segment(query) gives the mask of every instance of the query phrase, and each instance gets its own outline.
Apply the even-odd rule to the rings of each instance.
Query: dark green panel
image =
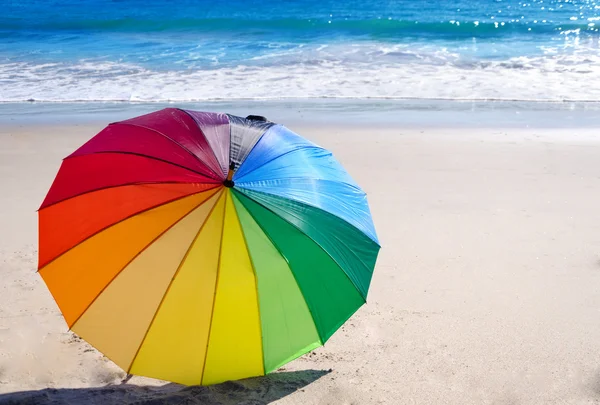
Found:
[[[380,247],[371,239],[355,227],[340,218],[320,209],[295,201],[269,194],[244,189],[239,190],[250,198],[295,226],[314,241],[331,256],[336,263],[341,267],[357,288],[365,300],[367,295],[376,261]]]
[[[322,250],[316,243],[282,218],[253,201],[241,193],[234,191],[240,201],[287,261],[304,297],[312,315],[323,343],[364,303],[364,299],[347,276],[329,255]]]

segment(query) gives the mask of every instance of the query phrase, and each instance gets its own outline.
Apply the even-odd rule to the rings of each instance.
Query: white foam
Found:
[[[155,70],[129,63],[82,61],[75,64],[57,63],[0,63],[0,102],[20,102],[30,100],[54,102],[89,101],[129,101],[152,102],[257,99],[314,98],[399,98],[476,100],[600,101],[600,54],[586,50],[565,52],[566,44],[561,48],[544,48],[544,55],[533,57],[520,57],[491,61],[467,60],[443,48],[415,50],[400,45],[393,47],[347,47],[343,57],[331,45],[299,52],[275,50],[277,56],[256,58],[258,63],[231,67],[179,70]]]

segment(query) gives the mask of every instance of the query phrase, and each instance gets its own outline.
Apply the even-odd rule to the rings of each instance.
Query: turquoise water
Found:
[[[464,0],[460,1],[300,0],[285,2],[232,1],[82,0],[5,0],[0,18],[0,101],[103,101],[178,102],[245,99],[366,98],[475,100],[600,101],[600,0]]]

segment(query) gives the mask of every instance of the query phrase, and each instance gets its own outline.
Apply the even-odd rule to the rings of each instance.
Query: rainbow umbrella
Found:
[[[190,111],[171,108],[111,124],[65,159],[39,211],[39,271],[70,328],[130,374],[148,376],[189,385],[205,385],[265,374],[323,344],[365,302],[379,247],[365,194],[329,152],[283,127],[254,116],[243,118],[232,115]]]

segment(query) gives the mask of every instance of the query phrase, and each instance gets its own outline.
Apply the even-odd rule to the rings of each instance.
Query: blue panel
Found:
[[[233,181],[241,181],[242,178],[259,167],[288,152],[303,148],[317,148],[319,147],[281,125],[275,125],[268,129],[254,147],[235,174]]]
[[[255,146],[234,176],[236,187],[267,193],[297,201],[322,209],[341,218],[361,231],[374,241],[378,242],[365,194],[329,151],[317,146],[282,126],[278,125],[270,128]]]
[[[329,151],[308,142],[281,126],[282,130],[267,131],[257,143],[233,178],[236,183],[243,183],[279,179],[305,178],[345,182],[358,188],[358,186]],[[250,168],[256,168],[249,170],[242,166]]]

